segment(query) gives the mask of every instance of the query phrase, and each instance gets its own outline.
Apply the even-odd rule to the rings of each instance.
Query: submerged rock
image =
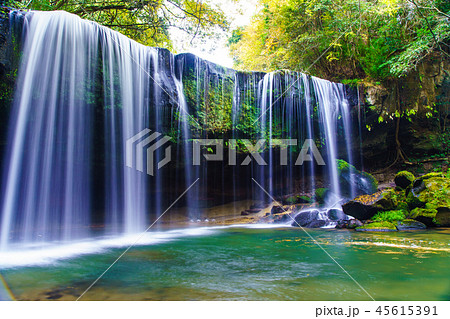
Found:
[[[362,227],[363,225],[363,224],[360,220],[356,219],[352,219],[348,221],[347,228],[350,229],[354,229],[358,227]]]
[[[404,219],[406,220],[399,221],[397,222],[396,227],[398,230],[417,230],[426,229],[427,227],[426,225],[418,221],[411,219]]]
[[[328,222],[325,220],[315,220],[311,222],[306,226],[302,226],[302,227],[313,228],[320,228],[328,225]]]
[[[291,222],[292,222],[293,218],[291,216],[292,212],[284,212],[286,213],[281,213],[276,215],[272,215],[271,218],[271,219],[273,223],[284,224]]]

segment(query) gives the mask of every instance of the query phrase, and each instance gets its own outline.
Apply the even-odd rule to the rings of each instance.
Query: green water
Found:
[[[369,296],[360,289],[355,282],[299,228],[267,228],[263,229],[232,227],[228,228],[211,228],[208,233],[175,238],[168,241],[133,248],[99,280],[97,284],[83,296],[82,300],[370,300]],[[308,231],[338,263],[376,300],[450,300],[450,229],[415,232],[377,233],[359,233],[354,231],[318,229]],[[108,249],[100,253],[83,255],[39,266],[0,269],[2,274],[17,299],[34,300],[74,300],[122,253],[125,247]]]

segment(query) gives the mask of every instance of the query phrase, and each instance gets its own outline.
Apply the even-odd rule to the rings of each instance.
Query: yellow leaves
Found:
[[[382,12],[391,15],[391,16],[395,14],[399,8],[399,4],[400,0],[380,0],[380,1],[384,6],[384,8],[382,8]]]
[[[340,59],[336,56],[335,57],[335,53],[333,52],[329,52],[326,57],[327,60],[330,61],[336,61]]]
[[[216,25],[220,27],[224,28],[228,27],[228,23],[224,14],[218,8],[214,8],[210,6],[207,2],[203,1],[188,0],[184,0],[183,2],[185,12],[188,12],[187,17],[188,19],[205,27]]]

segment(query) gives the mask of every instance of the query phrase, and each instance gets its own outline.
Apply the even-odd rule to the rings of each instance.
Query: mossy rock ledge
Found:
[[[367,223],[362,226],[363,227],[358,227],[357,226],[356,231],[365,232],[363,231],[376,232],[393,232],[398,231],[396,227],[393,223],[389,222],[371,222],[373,223]]]
[[[367,195],[359,196],[343,205],[343,212],[348,215],[363,221],[373,220],[375,222],[380,222],[393,223],[399,230],[422,229],[427,227],[450,226],[450,178],[441,173],[429,173],[413,180],[414,175],[402,170],[396,176],[396,188],[388,188],[371,195]],[[366,223],[362,228],[370,228],[371,229],[377,225],[367,226],[372,223]],[[387,224],[389,229],[391,225]],[[400,216],[400,218],[393,218]]]
[[[360,220],[368,220],[381,211],[387,211],[396,209],[397,205],[398,205],[397,194],[393,189],[386,189],[386,190],[377,192],[373,194],[369,195],[363,195],[359,196],[352,200],[344,204],[342,207],[345,214],[353,217]]]
[[[304,204],[309,204],[314,202],[311,198],[305,195],[294,195],[286,197],[285,197],[281,199],[281,203],[284,205]]]

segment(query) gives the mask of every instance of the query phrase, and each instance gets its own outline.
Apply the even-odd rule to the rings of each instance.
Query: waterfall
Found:
[[[246,73],[220,67],[189,54],[173,55],[167,50],[143,46],[110,29],[63,12],[11,12],[11,21],[22,24],[22,54],[8,129],[8,140],[2,173],[0,249],[7,249],[15,245],[54,241],[67,242],[99,235],[117,235],[143,231],[187,188],[198,178],[200,182],[178,204],[185,212],[188,219],[202,218],[202,209],[207,205],[245,199],[269,201],[265,191],[274,196],[303,191],[313,194],[320,174],[322,181],[339,200],[341,192],[335,161],[340,158],[353,163],[351,106],[346,99],[345,86],[295,72]],[[226,139],[224,162],[204,162],[199,166],[192,166],[192,139]],[[320,167],[314,160],[297,167],[294,163],[305,139],[314,140],[326,160],[326,167]],[[172,161],[153,175],[148,174],[147,162],[142,159],[145,147],[156,142],[161,145],[171,139],[171,150],[156,147],[154,154],[156,164],[168,154],[172,154]],[[255,145],[261,144],[261,156],[268,165],[259,165],[246,153],[244,139]],[[281,145],[270,145],[274,139],[293,139],[297,143],[288,145],[288,165],[280,161]],[[263,186],[265,192],[252,182],[252,177]],[[22,23],[13,18],[23,14]]]
[[[0,245],[3,250],[8,245],[10,231],[18,234],[17,239],[24,242],[41,240],[45,241],[57,239],[70,240],[83,235],[82,226],[89,223],[90,200],[88,167],[91,156],[91,136],[89,132],[92,122],[92,112],[84,95],[92,93],[90,83],[94,81],[97,46],[96,25],[82,22],[75,16],[63,14],[40,13],[33,20],[26,19],[24,30],[26,38],[23,49],[23,56],[19,72],[9,134],[9,147],[3,187],[1,236]]]

